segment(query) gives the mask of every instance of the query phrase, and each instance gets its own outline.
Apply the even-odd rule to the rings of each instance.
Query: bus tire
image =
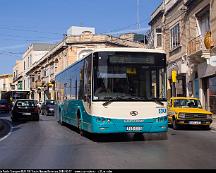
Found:
[[[179,129],[179,125],[176,123],[176,119],[174,118],[173,117],[172,124],[174,130],[178,130]]]
[[[81,121],[80,111],[78,111],[77,114],[77,127],[80,135],[83,136],[84,136],[84,133],[82,129],[81,130],[81,125],[82,119]]]
[[[63,121],[62,120],[62,113],[61,109],[59,109],[59,113],[58,122],[60,125],[64,125]]]

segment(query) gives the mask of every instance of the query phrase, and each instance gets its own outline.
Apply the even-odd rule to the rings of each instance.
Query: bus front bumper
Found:
[[[149,119],[139,119],[135,120],[121,119],[112,119],[97,117],[93,117],[92,122],[93,120],[91,131],[93,133],[152,133],[163,132],[167,132],[168,128],[168,125],[167,116],[164,116],[164,117]]]

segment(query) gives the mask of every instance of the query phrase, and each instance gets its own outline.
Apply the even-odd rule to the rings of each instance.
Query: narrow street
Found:
[[[69,168],[74,169],[161,169],[165,168],[182,169],[202,169],[200,168],[207,169],[216,168],[215,159],[216,161],[216,131],[213,129],[209,130],[193,129],[184,129],[176,131],[170,128],[169,128],[167,140],[144,140],[146,138],[134,139],[132,134],[128,135],[105,135],[102,140],[98,141],[91,137],[81,137],[76,130],[70,127],[62,126],[56,122],[55,117],[49,116],[41,116],[39,122],[27,122],[12,124],[12,129],[8,136],[4,139],[0,141],[0,168],[5,169],[65,169]],[[7,115],[0,114],[5,123],[12,123]]]

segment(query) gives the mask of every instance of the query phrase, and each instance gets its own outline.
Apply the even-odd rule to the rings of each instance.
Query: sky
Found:
[[[16,60],[22,59],[22,55],[31,43],[56,43],[62,40],[64,35],[71,26],[75,26],[94,27],[96,31],[96,34],[109,34],[114,35],[129,32],[133,32],[144,33],[149,27],[148,22],[150,21],[150,17],[152,13],[163,0],[139,0],[139,10],[137,10],[137,0],[0,0],[0,74],[12,73]],[[140,26],[141,30],[137,30],[137,16],[139,16]]]

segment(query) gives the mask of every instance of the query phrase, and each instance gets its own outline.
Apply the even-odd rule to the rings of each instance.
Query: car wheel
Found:
[[[201,127],[205,130],[210,130],[210,126],[208,125],[206,126]]]
[[[33,118],[34,121],[39,121],[39,115],[35,116]]]
[[[175,119],[174,118],[172,122],[173,128],[174,130],[178,130],[179,129],[179,125],[177,124]]]

